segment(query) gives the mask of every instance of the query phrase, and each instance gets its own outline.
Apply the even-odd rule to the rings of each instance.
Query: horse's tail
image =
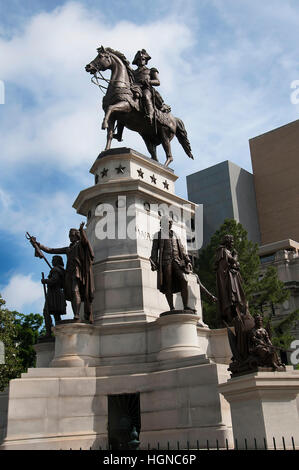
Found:
[[[174,118],[176,119],[177,126],[176,131],[176,136],[179,142],[182,146],[185,152],[188,156],[189,158],[194,159],[193,155],[192,154],[191,146],[187,136],[187,132],[185,128],[184,124],[182,120],[178,118]]]

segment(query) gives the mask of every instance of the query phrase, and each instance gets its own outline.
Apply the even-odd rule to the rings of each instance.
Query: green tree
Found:
[[[241,224],[232,219],[226,219],[219,229],[215,233],[211,238],[210,242],[205,248],[200,251],[198,259],[196,263],[195,270],[204,286],[212,293],[216,295],[215,253],[218,247],[222,242],[224,235],[230,234],[233,235],[235,248],[238,253],[241,274],[244,281],[244,289],[246,297],[249,303],[250,312],[254,315],[262,312],[266,324],[269,324],[273,317],[273,307],[285,301],[289,296],[289,292],[285,287],[283,282],[278,279],[276,267],[271,266],[262,273],[261,266],[258,254],[258,245],[248,240],[247,232]],[[290,333],[291,326],[298,317],[298,312],[294,311],[281,322],[280,326],[276,325],[271,326],[273,341],[276,345],[286,350],[293,338]],[[223,327],[217,308],[217,304],[210,304],[203,297],[203,313],[204,321],[212,328],[219,328]]]
[[[0,339],[3,343],[5,348],[5,364],[0,364],[0,391],[4,389],[11,379],[18,377],[30,367],[35,367],[36,355],[33,346],[36,342],[43,323],[43,316],[36,314],[25,315],[17,312],[8,310],[5,306],[5,300],[0,296]]]
[[[15,323],[17,332],[18,354],[22,362],[23,370],[26,370],[30,367],[35,367],[36,361],[36,354],[33,345],[36,344],[43,322],[43,316],[36,314],[31,313],[27,315],[15,312]]]
[[[283,350],[287,350],[292,342],[295,338],[291,333],[291,329],[294,324],[299,318],[299,309],[292,312],[283,319],[276,323],[270,323],[271,317],[269,318],[269,322],[271,326],[272,336],[272,340],[273,344]]]
[[[0,294],[0,341],[2,341],[4,345],[5,351],[5,363],[0,365],[0,391],[4,390],[8,383],[10,379],[20,376],[22,369],[22,362],[19,356],[16,344],[17,338],[17,330],[16,326],[14,322],[15,318],[14,312],[12,312],[5,308],[5,303]]]

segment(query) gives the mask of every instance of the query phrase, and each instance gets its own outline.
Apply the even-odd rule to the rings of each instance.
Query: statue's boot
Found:
[[[183,302],[184,310],[190,310],[194,312],[194,311],[195,310],[188,306],[188,287],[187,282],[186,282],[181,291],[182,300]]]
[[[169,305],[170,310],[175,310],[173,302],[173,294],[166,294],[166,298]]]
[[[81,299],[80,294],[78,291],[74,291],[76,292],[73,292],[72,307],[74,315],[74,322],[80,322],[80,313]]]
[[[152,125],[153,123],[154,113],[154,109],[153,105],[151,101],[148,97],[145,97],[144,103],[145,107],[146,117],[150,124]]]
[[[88,300],[85,300],[84,303],[84,320],[92,324],[93,322],[92,305]]]
[[[48,311],[47,307],[45,306],[43,313],[45,322],[46,335],[44,336],[51,337],[52,333],[52,325],[53,327],[51,316]]]

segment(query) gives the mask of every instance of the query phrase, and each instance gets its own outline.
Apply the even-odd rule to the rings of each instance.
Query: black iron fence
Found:
[[[209,451],[214,450],[218,451],[245,450],[299,450],[299,442],[295,443],[294,437],[287,438],[283,437],[277,438],[274,437],[270,440],[252,437],[254,438],[235,439],[231,443],[227,439],[223,442],[208,440],[201,442],[199,440],[182,442],[178,441],[174,442],[166,442],[161,443],[158,441],[155,443],[149,443],[139,442],[134,445],[120,447],[116,448],[109,444],[90,447],[89,450],[112,451],[117,450],[136,450],[157,451],[161,450],[168,451],[178,451],[185,450],[190,451],[194,450],[199,451]],[[72,450],[77,450],[79,449],[69,449]],[[84,450],[81,448],[78,450]]]

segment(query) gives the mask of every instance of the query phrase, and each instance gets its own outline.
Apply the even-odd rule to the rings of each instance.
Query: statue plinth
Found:
[[[55,337],[55,354],[52,362],[47,364],[53,351],[43,345],[39,345],[42,367],[31,369],[19,379],[11,381],[10,396],[14,403],[9,408],[7,436],[1,449],[87,449],[107,446],[107,425],[110,421],[107,395],[140,394],[140,409],[142,426],[140,440],[143,448],[158,442],[165,447],[187,442],[192,437],[191,446],[196,446],[196,440],[216,442],[222,447],[231,439],[231,423],[226,401],[219,399],[218,384],[228,379],[227,365],[230,355],[225,330],[211,330],[202,322],[199,284],[195,275],[188,274],[189,297],[188,305],[198,313],[188,311],[162,316],[169,308],[164,295],[157,288],[157,273],[151,270],[150,260],[153,234],[160,230],[159,203],[181,210],[186,203],[184,216],[194,214],[196,205],[174,195],[174,183],[177,178],[173,171],[131,150],[118,149],[101,155],[92,167],[93,174],[97,175],[97,184],[82,191],[73,205],[79,214],[87,216],[87,235],[95,256],[93,267],[95,286],[95,296],[93,304],[94,325],[72,322],[58,324],[53,329]],[[115,210],[116,237],[100,239],[98,235],[99,223],[103,222],[108,204]],[[173,229],[186,245],[186,219],[178,220],[173,213]],[[176,311],[183,310],[181,295],[177,294],[173,302]],[[125,206],[115,205],[119,195],[125,196]],[[131,210],[128,217],[122,218],[122,208]],[[134,237],[126,236],[133,229]]]
[[[275,445],[277,449],[282,449],[284,445],[283,438],[287,449],[293,449],[292,437],[297,448],[299,448],[299,424],[296,398],[299,392],[299,372],[288,365],[285,372],[269,372],[261,371],[233,378],[218,386],[220,392],[230,404],[234,437],[238,444],[238,449],[265,449],[265,440],[268,449],[273,449]]]
[[[174,186],[177,177],[172,170],[132,149],[120,148],[102,152],[92,166],[90,171],[95,177],[96,184],[80,192],[74,204],[78,213],[87,217],[87,236],[93,248],[95,257],[93,268],[95,280],[95,298],[93,304],[94,325],[102,325],[129,322],[154,321],[163,312],[169,309],[165,297],[157,289],[157,274],[152,272],[149,260],[154,234],[159,231],[162,211],[170,207],[173,213],[173,228],[186,247],[186,218],[193,218],[196,205],[175,195]],[[196,310],[198,321],[203,325],[202,318],[199,286],[195,275],[189,274],[189,288],[190,308]],[[103,223],[107,208],[113,212],[114,237],[101,239]],[[179,310],[183,308],[180,293],[175,298],[174,307]]]
[[[186,310],[182,309],[184,310],[169,310],[161,313],[160,316],[161,317],[172,315],[185,314],[192,314],[196,315],[196,312],[192,310]]]

